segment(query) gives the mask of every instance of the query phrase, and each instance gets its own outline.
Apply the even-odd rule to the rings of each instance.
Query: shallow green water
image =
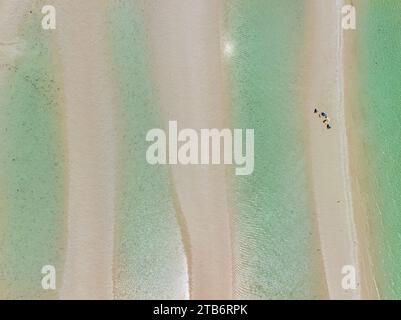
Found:
[[[52,34],[41,29],[38,17],[28,17],[21,40],[23,45],[22,53],[13,65],[3,66],[1,71],[7,82],[2,88],[2,104],[0,108],[0,172],[1,196],[0,219],[1,226],[0,245],[0,288],[6,288],[0,294],[0,298],[53,298],[56,291],[46,291],[41,288],[42,266],[49,264],[55,266],[58,273],[57,279],[61,278],[64,229],[64,154],[62,137],[61,114],[62,110],[57,100],[59,91],[54,74],[54,60],[49,51]]]
[[[145,139],[148,130],[160,127],[158,103],[156,99],[151,78],[150,56],[143,18],[142,1],[109,1],[109,17],[110,41],[114,63],[116,86],[116,91],[119,95],[118,109],[116,113],[120,142],[118,151],[120,156],[118,171],[120,175],[116,229],[116,259],[115,272],[117,297],[148,299],[153,298],[163,299],[184,298],[187,293],[187,279],[183,248],[172,199],[169,190],[169,180],[167,166],[151,166],[146,161],[145,155],[148,144]]]
[[[372,186],[371,193],[366,195],[366,200],[369,206],[374,232],[371,236],[374,241],[372,249],[375,262],[378,288],[382,298],[401,298],[401,175],[401,2],[396,0],[381,1],[377,0],[357,2],[358,15],[357,38],[357,47],[359,90],[362,134],[361,136],[366,158],[360,160],[368,166],[370,174],[368,183]]]
[[[227,63],[231,81],[232,116],[234,127],[255,128],[255,170],[252,176],[234,177],[234,195],[235,225],[234,229],[235,265],[236,278],[234,283],[236,296],[242,298],[267,298],[272,299],[287,298],[318,298],[318,282],[322,281],[319,270],[310,204],[304,144],[304,130],[302,126],[302,104],[300,88],[300,78],[302,73],[300,60],[304,34],[304,2],[291,0],[279,1],[254,0],[250,1],[233,0],[228,2],[226,25],[227,31],[226,38],[233,43],[233,55]]]

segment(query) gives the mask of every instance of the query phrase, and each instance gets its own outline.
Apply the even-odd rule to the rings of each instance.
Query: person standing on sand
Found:
[[[320,113],[318,109],[319,108],[314,108],[314,112],[315,114],[317,113],[319,114],[319,118],[323,117],[324,118],[323,123],[324,124],[326,124],[326,128],[329,129],[331,129],[332,128],[330,124],[330,118],[329,118],[327,113],[326,112],[322,112]]]
[[[327,117],[323,120],[323,124],[326,124],[326,128],[329,129],[331,129],[332,128],[330,124],[330,119],[331,118]]]

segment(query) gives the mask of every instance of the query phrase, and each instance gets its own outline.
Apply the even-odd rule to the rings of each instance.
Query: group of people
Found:
[[[327,113],[325,112],[320,112],[316,107],[314,110],[314,113],[319,115],[319,118],[323,118],[323,124],[327,127],[325,128],[330,129],[332,128],[330,122],[330,118],[329,118]]]

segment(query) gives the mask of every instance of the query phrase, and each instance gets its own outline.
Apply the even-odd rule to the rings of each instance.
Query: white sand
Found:
[[[310,132],[310,143],[312,178],[315,206],[318,222],[323,261],[330,299],[361,299],[360,272],[357,234],[355,224],[348,151],[348,142],[346,126],[345,108],[350,107],[344,103],[344,89],[343,85],[344,69],[342,31],[340,18],[341,14],[342,1],[330,1],[308,0],[309,19],[308,32],[308,75],[309,83],[307,83],[305,111],[307,115]],[[344,275],[340,272],[344,265],[353,265],[356,271],[358,287],[354,290],[346,290],[342,288],[341,282]],[[315,106],[329,114],[333,128],[329,130],[325,129],[320,118],[312,113]]]
[[[24,21],[24,14],[28,14],[31,1],[27,0],[14,1],[6,0],[0,0],[0,26],[1,30],[0,39],[0,45],[14,44],[18,42],[18,32],[22,22]],[[3,56],[3,49],[0,54]]]
[[[150,32],[155,68],[155,75],[159,84],[160,102],[165,125],[170,120],[177,120],[179,128],[225,128],[225,102],[220,42],[221,38],[220,25],[224,0],[146,0],[146,15]],[[230,215],[228,206],[224,166],[179,166],[171,166],[171,172],[177,198],[177,214],[181,216],[181,225],[188,237],[186,245],[190,272],[190,299],[228,299],[232,297],[232,265],[230,230]]]
[[[19,32],[25,19],[24,15],[29,13],[30,4],[29,0],[14,1],[4,0],[0,0],[0,31],[1,29],[0,38],[0,67],[0,79],[6,75],[7,75],[8,65],[12,65],[17,57],[24,51],[24,41],[19,38]]]
[[[95,0],[75,0],[63,1],[54,1],[57,8],[57,32],[59,51],[62,56],[62,68],[65,112],[66,116],[68,160],[68,225],[66,259],[60,297],[64,299],[105,299],[112,298],[113,230],[113,222],[115,179],[114,144],[112,84],[110,80],[109,62],[103,37],[106,33],[105,28],[105,1]]]

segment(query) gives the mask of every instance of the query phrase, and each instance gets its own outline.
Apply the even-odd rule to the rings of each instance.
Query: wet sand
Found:
[[[344,97],[345,105],[350,107],[345,109],[345,114],[347,121],[347,126],[348,138],[350,146],[349,153],[351,180],[354,204],[354,211],[357,228],[357,232],[359,247],[358,254],[359,252],[360,280],[363,299],[380,299],[380,295],[376,281],[377,276],[374,271],[377,255],[373,253],[378,249],[372,246],[373,240],[370,236],[373,232],[378,232],[372,228],[369,216],[370,207],[376,204],[366,201],[367,195],[375,193],[367,183],[361,183],[361,176],[368,181],[371,174],[368,167],[361,162],[361,158],[366,156],[363,143],[362,133],[360,128],[361,106],[358,78],[357,59],[358,52],[357,41],[357,33],[360,28],[357,21],[357,28],[355,32],[346,32],[343,34],[344,56]],[[354,3],[358,14],[360,6],[365,5],[365,3]],[[351,0],[345,1],[346,4],[351,3]]]

